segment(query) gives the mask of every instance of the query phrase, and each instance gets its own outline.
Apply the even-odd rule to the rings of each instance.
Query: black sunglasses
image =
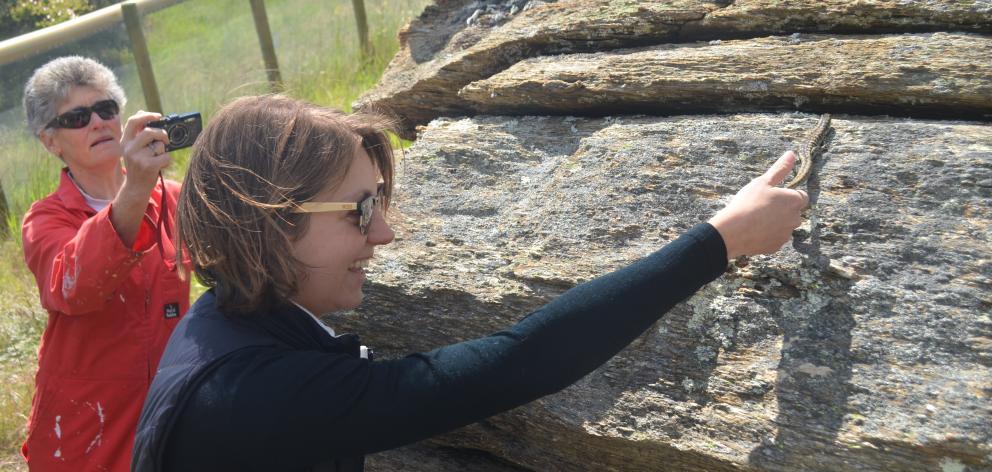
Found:
[[[57,116],[47,124],[47,128],[53,128],[78,129],[89,125],[93,111],[103,120],[108,120],[118,115],[119,111],[119,106],[116,101],[109,99],[96,102],[91,107],[79,107]]]
[[[376,208],[381,210],[384,197],[383,183],[379,183],[377,191],[377,194],[366,198],[357,203],[345,202],[307,202],[299,204],[297,208],[292,211],[295,213],[310,213],[343,211],[357,211],[359,216],[359,229],[363,235],[367,235]]]

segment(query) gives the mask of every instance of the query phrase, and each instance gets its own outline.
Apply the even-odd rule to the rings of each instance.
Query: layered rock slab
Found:
[[[605,114],[638,110],[655,114],[745,111],[797,110],[862,113],[992,119],[992,37],[957,33],[935,33],[891,36],[844,36],[800,35],[682,45],[668,45],[606,53],[540,57],[521,61],[504,71],[463,87],[458,96],[472,103],[473,110],[486,113],[537,114]]]
[[[601,0],[567,0],[554,3],[509,1],[442,0],[434,7],[430,7],[400,34],[401,49],[389,66],[378,86],[355,103],[355,108],[374,108],[390,110],[402,118],[406,137],[412,137],[412,128],[439,116],[455,116],[473,111],[472,106],[457,96],[457,92],[469,83],[486,78],[524,59],[543,55],[610,50],[656,44],[762,36],[800,32],[870,33],[954,31],[992,32],[992,5],[980,0],[911,2],[893,0],[852,2],[844,0],[780,2],[771,0],[740,0],[733,2],[711,2],[695,0],[663,1]]]
[[[833,138],[807,186],[815,206],[791,243],[775,256],[754,258],[745,268],[736,268],[672,311],[628,349],[577,384],[557,394],[443,437],[444,444],[485,450],[520,465],[538,470],[887,470],[924,471],[945,466],[984,471],[992,467],[992,244],[992,126],[971,123],[835,117]],[[784,149],[793,148],[818,119],[815,115],[754,115],[585,119],[555,117],[440,119],[431,124],[404,157],[392,219],[399,236],[397,243],[379,249],[363,309],[331,321],[340,330],[352,330],[388,358],[498,331],[575,284],[642,257],[718,210],[736,190],[765,169]]]

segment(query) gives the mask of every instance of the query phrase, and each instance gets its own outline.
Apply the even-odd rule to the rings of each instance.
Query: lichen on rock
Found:
[[[521,8],[519,2],[440,0],[402,33],[403,47],[378,87],[357,104],[392,109],[416,143],[403,154],[391,219],[398,243],[380,248],[361,309],[330,321],[341,329],[357,331],[386,358],[499,331],[577,284],[646,256],[715,212],[786,149],[797,149],[822,112],[834,112],[832,132],[804,187],[813,205],[782,251],[729,266],[725,275],[667,313],[638,340],[589,376],[557,394],[423,444],[456,455],[413,471],[465,468],[459,450],[487,451],[479,467],[535,470],[992,471],[992,179],[992,42],[992,6],[985,1],[693,1],[563,0]]]

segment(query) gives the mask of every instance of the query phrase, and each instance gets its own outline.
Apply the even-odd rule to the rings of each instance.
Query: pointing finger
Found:
[[[791,171],[797,159],[795,154],[791,151],[787,151],[763,174],[763,178],[772,186],[776,186],[782,184]]]

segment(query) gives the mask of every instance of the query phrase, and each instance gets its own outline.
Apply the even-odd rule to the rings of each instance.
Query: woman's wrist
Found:
[[[141,177],[128,172],[125,178],[125,181],[115,201],[122,203],[126,201],[130,202],[146,204],[156,183],[157,175],[150,179]]]
[[[729,215],[727,211],[720,211],[706,222],[713,226],[720,235],[726,248],[726,256],[728,260],[732,260],[742,255],[738,245],[734,230],[733,216]]]
[[[141,220],[148,205],[151,189],[137,188],[134,183],[129,184],[127,180],[111,205],[111,221],[125,246],[131,247],[135,240],[141,224]]]

